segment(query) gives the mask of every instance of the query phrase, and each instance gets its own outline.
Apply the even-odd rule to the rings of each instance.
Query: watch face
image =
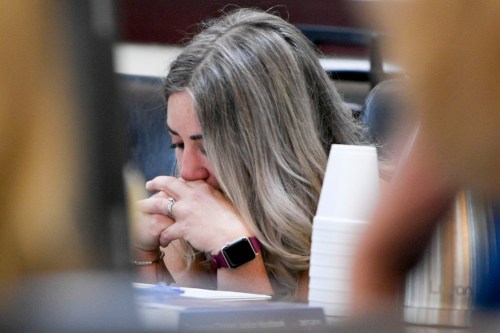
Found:
[[[221,250],[230,268],[235,268],[249,261],[253,260],[256,256],[255,252],[248,238],[243,238],[231,244],[230,244]]]

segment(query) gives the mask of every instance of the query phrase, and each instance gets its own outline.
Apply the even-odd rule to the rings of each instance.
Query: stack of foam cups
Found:
[[[326,316],[333,321],[348,315],[351,302],[351,273],[354,253],[359,243],[360,237],[369,222],[379,196],[379,178],[377,152],[375,148],[367,146],[332,145],[316,215],[313,222],[313,226],[309,275],[309,291],[308,300],[310,305],[323,307]]]

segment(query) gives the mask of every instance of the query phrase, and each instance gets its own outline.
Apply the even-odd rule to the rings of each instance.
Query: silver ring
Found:
[[[172,210],[173,206],[176,201],[173,197],[169,197],[167,200],[167,215],[172,218],[173,218],[173,214]]]

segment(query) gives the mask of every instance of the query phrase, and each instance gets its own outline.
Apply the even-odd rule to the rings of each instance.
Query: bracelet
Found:
[[[160,256],[152,261],[139,261],[133,260],[130,262],[134,265],[139,266],[147,266],[152,265],[161,261],[162,261],[165,255],[166,254],[162,251],[160,251]]]

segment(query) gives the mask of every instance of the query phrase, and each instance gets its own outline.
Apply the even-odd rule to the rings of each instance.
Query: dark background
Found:
[[[388,6],[388,1],[322,0],[284,0],[280,1],[260,0],[239,0],[225,1],[213,0],[120,0],[118,7],[118,25],[120,41],[127,42],[154,43],[175,44],[181,42],[187,35],[196,32],[196,24],[202,21],[219,16],[222,10],[228,11],[237,7],[255,7],[280,13],[281,17],[287,18],[292,24],[311,24],[369,29],[373,29],[373,25],[365,20],[361,19],[361,13],[368,11],[375,6]]]

